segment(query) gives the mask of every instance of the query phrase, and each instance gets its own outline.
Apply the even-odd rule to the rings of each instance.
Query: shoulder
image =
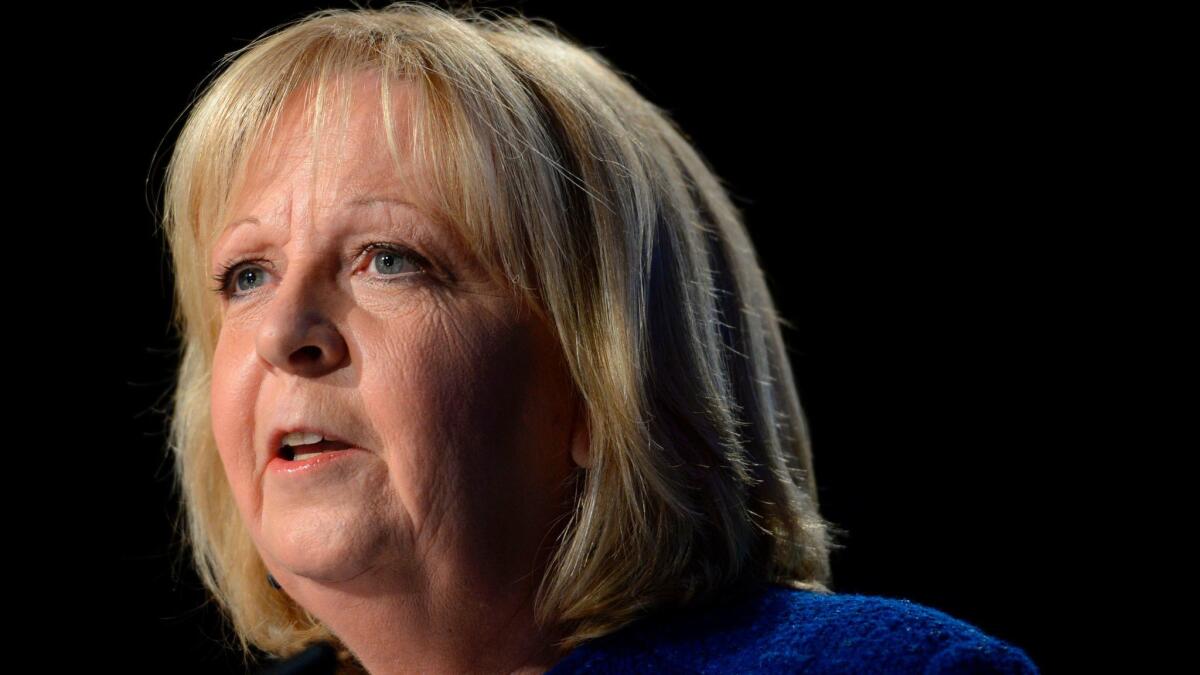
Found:
[[[895,673],[1000,673],[1035,674],[1039,671],[1023,650],[989,635],[969,623],[910,600],[857,594],[823,593],[774,585],[734,602],[697,609],[668,611],[648,616],[615,633],[581,645],[551,670],[554,675],[626,668],[652,672],[801,672],[809,673],[875,671],[883,669]]]

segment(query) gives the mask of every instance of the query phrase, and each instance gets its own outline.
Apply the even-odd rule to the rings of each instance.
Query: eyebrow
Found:
[[[421,210],[419,206],[411,202],[398,197],[384,195],[379,196],[368,196],[356,198],[345,202],[344,206],[368,206],[377,203],[390,203],[407,206],[415,210]]]
[[[419,205],[401,196],[386,194],[369,194],[349,199],[342,204],[343,208],[358,208],[381,204],[393,204],[407,207],[413,211],[422,215],[435,224],[435,229],[440,231],[436,234],[427,233],[424,228],[418,227],[407,234],[415,243],[432,247],[435,261],[440,255],[445,263],[460,267],[463,271],[478,269],[479,263],[470,246],[452,226],[447,226],[439,212],[430,213]],[[215,241],[219,241],[238,226],[248,223],[253,223],[261,227],[263,222],[254,215],[228,223]],[[435,263],[454,281],[458,281],[458,273],[440,263]],[[449,231],[440,232],[444,228]]]
[[[380,203],[387,203],[405,206],[417,211],[423,212],[419,206],[403,198],[387,195],[369,195],[350,199],[343,203],[343,207],[362,207],[374,205]],[[221,229],[221,233],[217,236],[218,240],[229,232],[244,224],[253,224],[261,226],[263,222],[254,216],[249,216],[229,223]]]

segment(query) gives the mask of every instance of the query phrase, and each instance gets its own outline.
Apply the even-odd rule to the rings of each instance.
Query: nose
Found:
[[[334,302],[333,293],[319,288],[313,274],[295,269],[280,283],[265,312],[256,337],[256,345],[261,357],[279,370],[305,377],[318,377],[343,366],[347,359],[349,351],[342,333],[330,311]]]

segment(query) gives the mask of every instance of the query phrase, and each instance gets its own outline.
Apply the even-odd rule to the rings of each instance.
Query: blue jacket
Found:
[[[1022,649],[986,634],[971,624],[910,600],[855,594],[825,594],[770,584],[765,590],[735,603],[706,609],[662,612],[637,620],[614,633],[583,643],[550,669],[547,675],[618,672],[623,673],[991,673],[1038,674],[1038,669]]]

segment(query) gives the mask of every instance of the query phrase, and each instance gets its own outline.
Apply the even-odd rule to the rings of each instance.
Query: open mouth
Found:
[[[300,461],[318,455],[323,452],[333,451],[347,449],[351,447],[349,444],[338,441],[322,441],[315,443],[295,446],[285,445],[280,449],[280,455],[284,460],[291,461]]]

